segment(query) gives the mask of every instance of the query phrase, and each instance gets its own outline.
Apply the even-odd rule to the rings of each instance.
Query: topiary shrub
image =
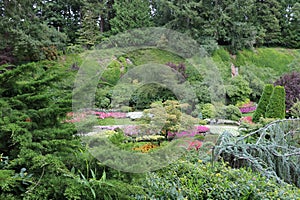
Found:
[[[285,90],[283,86],[276,86],[273,92],[268,105],[266,111],[265,117],[270,118],[277,118],[281,119],[285,118],[286,107],[285,104]]]
[[[273,92],[274,86],[270,84],[266,84],[268,85],[265,85],[263,93],[260,99],[256,110],[253,116],[253,122],[258,122],[261,117],[265,117],[265,115],[266,109],[269,103],[270,98]]]

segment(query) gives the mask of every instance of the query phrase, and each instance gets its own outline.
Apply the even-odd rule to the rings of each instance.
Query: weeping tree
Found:
[[[225,132],[221,135],[216,144],[213,154],[214,158],[218,158],[221,156],[224,160],[229,162],[231,166],[235,168],[246,167],[251,167],[253,170],[258,171],[265,176],[269,178],[275,178],[278,182],[283,183],[285,182],[294,184],[300,188],[300,143],[299,139],[300,131],[300,119],[285,119],[273,122],[266,126],[254,132],[248,134],[244,136],[236,137],[229,133]]]

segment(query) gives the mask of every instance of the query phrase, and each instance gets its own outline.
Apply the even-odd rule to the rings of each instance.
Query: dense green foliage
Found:
[[[285,118],[286,107],[291,117],[299,117],[300,53],[296,48],[300,48],[300,3],[296,0],[281,1],[277,0],[227,0],[221,1],[199,0],[182,1],[176,0],[105,0],[0,0],[0,184],[0,199],[15,200],[50,199],[253,199],[299,199],[299,149],[300,145],[298,120],[285,120],[269,124],[276,118]],[[205,135],[196,131],[194,126],[207,121],[194,118],[240,120],[243,115],[237,106],[249,100],[259,102],[252,121],[243,122],[244,133],[240,138],[224,132],[215,145],[218,135],[211,134]],[[89,114],[75,120],[76,95],[80,96],[79,100],[87,100],[94,95],[96,109],[117,109],[124,112],[144,110],[144,117],[139,120],[107,118],[91,123]],[[89,90],[90,84],[89,79],[78,80],[84,87],[76,88],[75,79],[84,74],[94,60],[99,68],[94,69],[95,90]],[[118,127],[99,134],[90,131],[91,125],[131,125],[133,138]],[[107,59],[101,59],[102,54],[89,60],[100,49],[115,47],[119,50],[126,45],[138,48],[122,50]],[[181,140],[168,134],[188,134],[191,129],[196,136],[185,137]],[[238,74],[233,75],[230,66],[238,68]],[[151,157],[158,149],[163,151],[156,157]],[[140,155],[146,156],[140,163],[136,159]],[[150,141],[141,141],[145,133]],[[128,173],[113,169],[114,168],[137,173]],[[275,86],[266,84],[275,81]],[[76,127],[72,123],[79,119]],[[221,157],[229,163],[219,161]],[[136,126],[141,127],[135,134]],[[180,160],[171,160],[177,156]]]
[[[268,179],[248,169],[234,169],[230,167],[225,163],[205,163],[204,165],[203,160],[195,159],[200,152],[190,152],[186,155],[188,159],[182,159],[162,170],[148,174],[146,180],[143,180],[140,184],[144,187],[145,194],[135,194],[136,199],[190,199],[194,200],[209,199],[257,199],[257,200],[266,198],[269,199],[295,199],[299,198],[300,193],[299,189],[294,189],[288,185],[283,185],[279,186],[274,179]]]
[[[229,105],[227,106],[223,106],[217,109],[217,118],[224,119],[232,120],[235,121],[239,121],[240,117],[241,119],[242,114],[238,107],[237,107],[233,105]]]
[[[2,28],[0,32],[1,44],[0,54],[3,59],[2,63],[17,63],[44,59],[49,48],[55,47],[55,51],[64,51],[69,44],[79,44],[89,48],[108,38],[113,34],[133,29],[154,26],[162,26],[185,33],[200,43],[210,54],[220,45],[226,46],[234,54],[238,50],[262,46],[278,46],[299,48],[299,15],[300,5],[296,0],[284,1],[273,0],[263,1],[238,1],[228,0],[220,2],[212,2],[208,0],[182,2],[178,1],[160,0],[147,1],[143,0],[126,1],[66,0],[68,1],[30,0],[19,2],[15,0],[9,1],[5,0],[0,2],[1,18],[0,23]]]
[[[273,92],[274,88],[274,86],[270,84],[266,84],[265,87],[261,97],[258,103],[257,109],[256,110],[253,116],[253,120],[254,122],[258,122],[261,117],[265,117],[265,113],[270,100],[270,98]]]
[[[285,90],[283,86],[275,86],[275,87],[269,101],[269,103],[266,109],[265,117],[268,118],[275,118],[284,119],[285,117],[286,110],[285,101]]]
[[[122,1],[116,1],[113,6],[115,13],[116,16],[112,19],[110,20],[111,28],[112,33],[114,34],[128,30],[130,30],[136,28],[143,28],[148,27],[152,25],[151,17],[150,2],[146,0],[135,0],[127,1],[129,0],[126,0]]]
[[[234,105],[238,103],[239,102],[246,101],[244,100],[248,99],[252,91],[250,87],[249,88],[249,83],[241,76],[236,76],[231,79],[228,86],[226,88],[226,95],[227,93],[229,103]]]
[[[2,87],[0,93],[1,98],[0,133],[1,144],[0,147],[1,156],[0,173],[1,180],[0,189],[0,199],[96,199],[108,198],[113,199],[128,198],[129,190],[127,189],[126,182],[109,180],[105,177],[112,177],[119,173],[107,170],[88,153],[78,137],[74,137],[76,130],[73,124],[67,123],[62,123],[65,118],[66,112],[71,111],[71,95],[73,75],[69,68],[61,65],[57,66],[52,62],[42,62],[18,66],[17,68],[7,70],[1,73],[0,78]],[[115,190],[119,185],[119,189]]]

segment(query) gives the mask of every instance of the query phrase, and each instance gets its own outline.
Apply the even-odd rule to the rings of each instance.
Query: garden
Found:
[[[263,1],[160,0],[105,0],[1,0],[0,8],[0,200],[160,200],[232,200],[300,200],[300,5],[298,0],[288,1],[271,0]]]
[[[174,54],[155,49],[144,49],[121,56],[111,62],[98,81],[94,98],[94,107],[82,109],[74,109],[77,92],[73,84],[79,69],[73,69],[74,63],[82,63],[82,58],[77,55],[68,55],[61,62],[43,61],[16,66],[1,65],[1,92],[0,195],[0,199],[164,199],[300,199],[300,194],[300,137],[299,102],[300,74],[295,70],[273,80],[273,84],[268,84],[266,80],[257,78],[256,82],[247,82],[247,75],[241,73],[233,78],[221,73],[227,81],[223,86],[224,95],[215,96],[211,93],[209,71],[204,71],[201,65],[194,68]],[[144,84],[137,74],[131,82],[134,87],[126,82],[117,82],[127,72],[150,60],[154,60],[177,74],[173,75],[168,72],[160,71],[178,88],[187,87],[186,82],[196,91],[195,95],[175,94],[164,84]],[[128,100],[122,94],[132,90]],[[218,55],[224,54],[224,50],[219,50]],[[209,62],[203,62],[209,66]]]

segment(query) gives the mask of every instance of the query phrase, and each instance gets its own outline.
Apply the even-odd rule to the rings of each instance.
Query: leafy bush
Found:
[[[265,85],[263,93],[260,99],[256,110],[253,116],[253,122],[258,122],[261,117],[265,117],[265,115],[266,109],[269,103],[270,99],[271,96],[273,92],[274,86],[270,84],[266,84],[268,85]]]
[[[156,135],[159,131],[160,132],[167,138],[167,133],[170,132],[178,132],[184,130],[189,130],[193,129],[193,126],[199,121],[191,116],[181,112],[180,107],[181,109],[182,105],[180,105],[178,101],[168,100],[164,102],[156,102],[151,104],[151,108],[146,110],[144,110],[144,118],[149,125],[146,126],[146,129],[150,130],[150,132],[154,132]]]
[[[233,105],[229,105],[229,106],[222,107],[224,108],[222,109],[224,114],[225,119],[227,119],[235,121],[239,121],[242,116],[242,114],[239,108]]]
[[[249,88],[249,83],[241,76],[238,76],[234,77],[230,80],[229,85],[226,86],[226,93],[229,98],[229,102],[234,105],[238,103],[239,102],[244,101],[248,99],[252,91],[250,87]]]
[[[146,180],[139,183],[143,186],[145,194],[135,193],[135,199],[188,199],[196,200],[207,199],[251,199],[255,200],[266,199],[296,199],[300,197],[300,190],[290,185],[280,185],[274,179],[269,180],[262,176],[249,170],[243,169],[233,169],[227,166],[226,163],[214,163],[214,166],[210,163],[205,164],[200,160],[196,159],[196,163],[182,160],[172,164],[168,167],[157,172],[148,173]]]
[[[103,73],[101,77],[101,80],[106,82],[112,85],[115,85],[119,80],[121,76],[121,65],[117,60],[113,60],[108,66]]]
[[[176,95],[169,89],[168,88],[156,83],[149,83],[151,84],[147,84],[143,85],[134,92],[131,97],[129,104],[131,106],[138,110],[146,109],[150,107],[151,103],[158,101],[174,100],[176,99]]]
[[[270,118],[277,118],[281,119],[285,118],[286,109],[285,102],[285,91],[284,87],[280,86],[276,86],[270,98],[269,104],[268,105],[266,111],[265,117]]]
[[[208,104],[204,104],[202,107],[201,111],[203,119],[209,119],[214,118],[216,114],[216,110],[213,104],[207,103]]]
[[[247,67],[242,67],[244,68],[240,70],[240,73],[244,78],[248,83],[249,81],[249,86],[252,91],[250,95],[250,99],[253,101],[254,101],[258,102],[260,97],[261,97],[264,87],[265,83],[259,78],[257,74],[260,74],[255,66],[245,66]]]

